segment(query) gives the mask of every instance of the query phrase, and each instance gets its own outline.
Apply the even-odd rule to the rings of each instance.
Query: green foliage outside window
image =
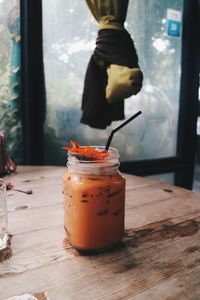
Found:
[[[0,87],[0,130],[4,131],[5,134],[8,151],[16,163],[22,163],[22,136],[21,113],[21,104],[20,69],[20,19],[18,1],[1,1],[0,4],[0,76],[1,80]]]

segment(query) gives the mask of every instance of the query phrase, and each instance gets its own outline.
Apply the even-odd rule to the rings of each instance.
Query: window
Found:
[[[131,124],[120,131],[113,138],[112,145],[120,149],[121,161],[162,158],[176,155],[179,102],[181,66],[181,38],[172,37],[167,35],[167,8],[182,11],[183,4],[182,0],[173,1],[169,0],[153,1],[138,0],[129,2],[128,12],[125,26],[134,40],[139,58],[139,63],[144,75],[144,85],[141,92],[137,95],[125,100],[125,115],[126,119],[141,109],[143,114]],[[105,145],[111,130],[121,123],[115,122],[105,130],[94,129],[80,123],[81,109],[81,98],[86,67],[95,45],[98,25],[88,8],[85,1],[65,1],[43,0],[43,28],[45,75],[47,95],[47,113],[45,127],[45,163],[63,164],[65,160],[61,147],[71,140],[77,140],[80,144]]]
[[[12,1],[1,0],[0,3],[0,76],[1,80],[0,89],[0,130],[4,130],[9,154],[13,157],[16,163],[22,163],[23,156],[22,147],[22,134],[21,113],[21,109],[20,64],[20,41],[21,37],[20,30],[20,16],[19,1],[16,0]]]

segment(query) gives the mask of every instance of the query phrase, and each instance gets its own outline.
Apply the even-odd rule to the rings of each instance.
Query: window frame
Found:
[[[185,188],[192,189],[194,167],[195,160],[196,134],[196,128],[198,109],[199,66],[199,43],[198,39],[199,33],[198,0],[184,0],[183,11],[182,38],[181,76],[180,89],[180,99],[177,142],[176,156],[164,158],[121,162],[120,169],[123,172],[143,176],[173,172],[175,175],[175,180],[174,184]],[[45,87],[42,42],[42,0],[34,1],[20,0],[21,13],[22,57],[22,75],[21,79],[22,85],[22,116],[24,147],[24,164],[44,164],[44,149],[43,145],[44,139],[43,128],[45,116]]]

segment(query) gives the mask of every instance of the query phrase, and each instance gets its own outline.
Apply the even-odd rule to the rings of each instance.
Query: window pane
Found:
[[[144,75],[144,85],[142,91],[137,95],[125,100],[125,113],[126,119],[139,110],[143,112],[141,116],[115,135],[112,141],[112,146],[120,148],[121,160],[130,160],[149,159],[174,156],[176,152],[176,147],[179,101],[181,46],[181,38],[167,36],[166,29],[167,8],[182,10],[182,0],[167,0],[155,1],[136,0],[129,2],[127,18],[125,25],[135,42],[139,58],[139,63]],[[94,129],[80,123],[81,111],[81,100],[84,78],[87,65],[95,46],[98,25],[88,9],[85,1],[76,0],[72,1],[59,0],[59,2],[52,0],[43,0],[44,52],[46,85],[47,91],[47,114],[45,126],[45,155],[46,163],[63,164],[65,154],[60,148],[71,140],[77,140],[80,144],[104,145],[111,131],[122,122],[114,122],[105,130]]]
[[[16,163],[22,163],[22,131],[21,127],[20,104],[20,16],[19,1],[15,0],[1,0],[0,3],[0,76],[1,80],[0,89],[0,129],[4,131],[9,154],[10,154]]]
[[[134,40],[139,57],[139,63],[144,75],[144,85],[140,93],[136,96],[126,100],[126,115],[127,117],[137,110],[141,109],[144,113],[136,125],[125,129],[126,140],[126,144],[130,144],[129,151],[135,153],[137,159],[168,157],[176,155],[177,128],[178,122],[179,101],[181,66],[181,38],[167,35],[167,9],[182,10],[183,4],[183,0],[173,1],[168,0],[156,1],[129,1],[129,8],[127,18],[127,28]]]

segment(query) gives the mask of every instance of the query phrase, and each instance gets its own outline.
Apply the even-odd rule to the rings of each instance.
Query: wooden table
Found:
[[[12,235],[12,256],[0,264],[0,299],[6,299],[13,296],[27,294],[32,295],[36,298],[27,298],[22,296],[14,299],[83,300],[109,299],[160,300],[180,300],[200,299],[200,195],[185,189],[162,183],[152,179],[142,178],[126,174],[127,183],[126,192],[126,231],[122,245],[113,251],[96,255],[84,256],[79,254],[66,242],[63,227],[63,208],[62,177],[65,167],[18,167],[17,175],[8,175],[6,180],[13,183],[15,187],[33,190],[33,194],[29,195],[14,191],[7,191],[7,195],[9,214],[9,231]]]

